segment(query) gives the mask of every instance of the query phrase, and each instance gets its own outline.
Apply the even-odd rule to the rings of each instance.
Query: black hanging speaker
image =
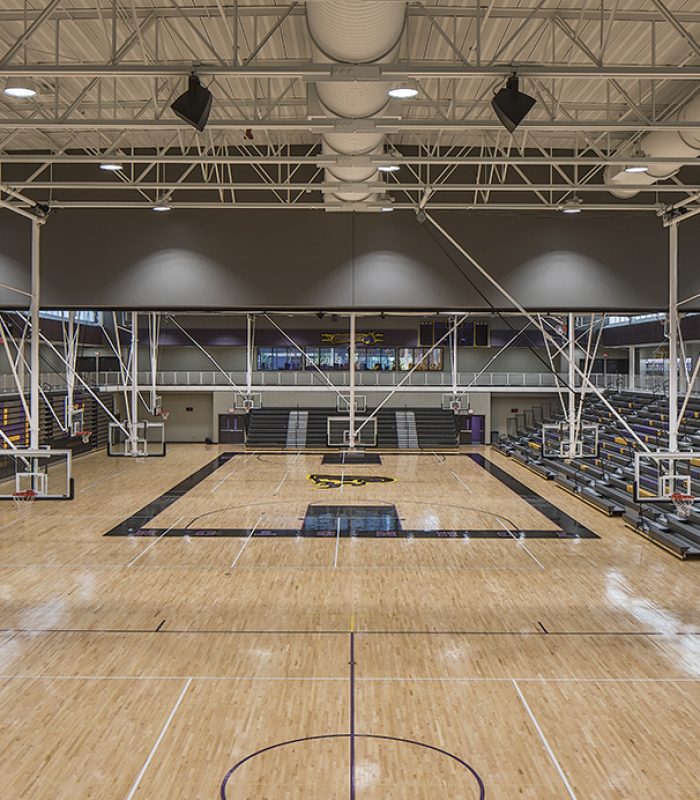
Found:
[[[506,86],[498,91],[492,99],[492,106],[500,121],[509,132],[513,133],[535,104],[535,99],[519,91],[519,81],[516,75],[512,75],[507,79]]]
[[[181,119],[201,132],[205,129],[210,113],[213,97],[210,91],[202,85],[198,77],[194,74],[189,76],[188,89],[173,102],[171,106],[172,111]]]

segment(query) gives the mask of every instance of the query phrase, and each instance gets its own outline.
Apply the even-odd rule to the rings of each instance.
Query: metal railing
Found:
[[[519,388],[534,389],[541,388],[554,389],[557,385],[556,377],[553,373],[495,372],[459,372],[457,381],[459,392],[468,392],[470,387]],[[407,375],[401,372],[361,371],[356,373],[357,388],[384,387],[391,389],[405,379],[404,386],[417,389],[424,387],[433,389],[442,388],[449,393],[452,388],[452,378],[449,372],[420,371]],[[191,387],[233,388],[245,389],[247,375],[242,371],[223,372],[215,371],[162,371],[157,373],[157,385],[159,389]],[[292,391],[306,389],[330,389],[329,385],[318,373],[310,371],[254,371],[252,377],[253,389],[276,388],[288,388]],[[591,381],[597,388],[612,391],[630,390],[629,376],[625,374],[601,374],[591,374]],[[81,377],[93,388],[109,389],[122,388],[120,372],[101,372],[81,373]],[[661,375],[644,375],[635,377],[633,390],[663,395],[667,393],[668,377]],[[45,391],[64,390],[66,386],[65,373],[46,372],[40,374],[40,384]],[[336,389],[340,390],[349,387],[349,373],[340,371],[323,373]],[[11,374],[0,374],[0,392],[8,394],[17,392],[14,380]],[[149,372],[139,372],[139,384],[142,388],[150,385],[151,377]],[[692,395],[700,395],[700,378],[693,388]]]
[[[361,387],[393,387],[404,380],[404,386],[417,387],[442,387],[448,392],[452,386],[451,373],[425,371],[415,372],[409,375],[401,372],[378,371],[356,372],[356,386]],[[460,372],[458,376],[458,385],[462,391],[471,385],[481,387],[519,386],[531,388],[556,386],[555,376],[550,373],[503,372]],[[244,388],[246,383],[245,372],[189,371],[163,371],[157,373],[156,383],[160,388],[175,387],[211,387],[234,386]],[[254,371],[251,382],[255,388],[266,387],[312,388],[317,387],[329,388],[328,384],[318,373],[310,371]],[[96,378],[97,386],[120,386],[121,378],[118,372],[98,372]],[[323,373],[336,388],[349,387],[349,373],[329,371]],[[139,385],[150,385],[150,373],[139,372]]]

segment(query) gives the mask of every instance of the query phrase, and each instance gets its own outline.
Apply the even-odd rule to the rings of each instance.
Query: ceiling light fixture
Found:
[[[4,92],[8,96],[18,99],[29,99],[34,97],[38,94],[34,83],[31,78],[23,77],[11,77],[7,79]]]
[[[419,93],[417,88],[409,86],[395,86],[388,90],[389,97],[402,100],[415,98]]]
[[[581,213],[582,209],[582,201],[576,196],[575,196],[559,207],[560,211],[565,214],[577,214]]]
[[[624,172],[632,174],[637,174],[646,173],[649,171],[649,167],[645,165],[629,165],[624,168]]]
[[[205,129],[210,113],[213,97],[210,91],[202,85],[198,76],[192,72],[188,80],[188,89],[171,104],[170,108],[178,117],[201,132]]]
[[[165,203],[158,203],[152,207],[152,211],[157,212],[169,212],[173,209],[171,206]]]
[[[530,111],[537,101],[519,90],[519,80],[515,72],[507,78],[505,87],[499,90],[492,99],[492,106],[497,116],[503,125],[512,134]]]
[[[377,167],[379,172],[386,173],[394,173],[399,171],[401,167],[397,164],[382,164]]]
[[[99,164],[99,168],[104,171],[113,172],[117,172],[123,170],[123,165],[119,163],[113,162],[107,162]]]

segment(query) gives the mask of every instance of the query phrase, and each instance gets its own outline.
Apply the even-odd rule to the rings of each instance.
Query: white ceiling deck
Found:
[[[0,94],[0,191],[6,202],[24,205],[39,202],[55,206],[147,206],[164,197],[175,206],[323,207],[320,133],[339,124],[334,118],[311,118],[307,103],[307,85],[331,74],[329,65],[314,63],[303,2],[183,0],[0,0],[0,81],[17,74],[34,78],[39,94],[31,101],[17,101]],[[481,206],[509,209],[554,209],[576,194],[587,208],[650,211],[700,192],[700,172],[691,159],[674,178],[654,184],[632,200],[618,200],[603,183],[603,165],[615,160],[619,149],[650,131],[700,128],[700,121],[679,123],[675,114],[700,91],[700,4],[678,0],[428,0],[409,4],[398,59],[381,67],[383,79],[417,81],[419,97],[390,107],[384,116],[356,124],[386,130],[390,149],[406,166],[385,181],[396,207],[413,207],[423,199],[436,209]],[[202,135],[180,122],[168,108],[194,66],[215,97],[207,130]],[[491,109],[490,98],[513,68],[521,75],[521,88],[538,99],[536,107],[512,137],[503,129]],[[125,164],[122,174],[105,175],[96,166],[105,155]]]

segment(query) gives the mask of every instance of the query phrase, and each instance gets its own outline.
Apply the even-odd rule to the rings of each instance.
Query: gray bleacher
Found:
[[[611,516],[621,516],[629,527],[675,555],[684,558],[700,557],[700,512],[693,511],[687,521],[679,518],[672,503],[637,503],[634,498],[634,454],[638,444],[599,398],[592,396],[586,399],[580,420],[599,426],[599,448],[596,456],[569,459],[542,457],[542,425],[517,421],[509,435],[500,437],[495,448]],[[663,396],[620,392],[607,395],[606,399],[651,450],[668,450],[667,399]],[[700,450],[700,399],[691,399],[679,430],[679,443],[682,450]],[[679,470],[690,476],[693,496],[700,496],[700,463],[683,464]],[[642,466],[640,488],[642,492],[655,490],[656,476],[651,467]],[[564,422],[564,415],[562,411],[551,414],[547,422]]]

